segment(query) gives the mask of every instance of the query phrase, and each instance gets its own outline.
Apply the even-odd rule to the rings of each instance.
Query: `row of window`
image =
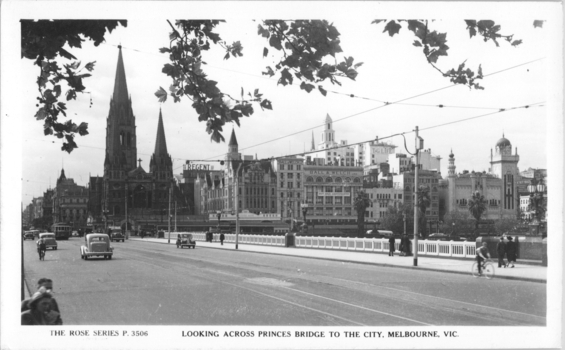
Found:
[[[302,165],[300,164],[286,164],[286,170],[301,170]],[[279,170],[285,170],[285,164],[280,164],[279,166]]]
[[[343,179],[340,177],[333,179],[330,177],[325,178],[325,180],[321,177],[316,177],[315,182],[320,183],[323,182],[333,182],[340,183],[345,182],[347,183],[352,182],[351,178],[347,177],[348,178]],[[353,178],[353,183],[359,183],[361,182],[360,178]],[[314,182],[314,179],[313,177],[307,177],[306,180],[308,182]]]

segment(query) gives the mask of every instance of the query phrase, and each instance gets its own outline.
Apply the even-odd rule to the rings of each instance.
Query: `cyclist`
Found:
[[[481,275],[482,271],[483,261],[487,260],[487,258],[490,259],[490,254],[487,247],[487,243],[483,242],[481,247],[479,247],[476,251],[476,259],[478,267],[478,274]]]
[[[46,246],[45,242],[43,238],[40,238],[37,242],[37,248],[40,260],[41,260],[42,256],[42,251],[44,256],[45,253],[46,251]]]

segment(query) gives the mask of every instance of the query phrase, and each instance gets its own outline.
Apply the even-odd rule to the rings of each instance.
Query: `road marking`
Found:
[[[443,300],[446,300],[451,302],[464,304],[479,307],[490,309],[497,311],[501,311],[505,312],[518,314],[542,319],[546,321],[546,317],[520,312],[504,309],[484,305],[465,302],[442,297],[439,297],[427,294],[419,293],[385,286],[351,280],[338,278],[336,277],[331,277],[333,278],[347,282],[361,284],[373,287],[382,288],[405,293],[410,294]]]
[[[290,301],[260,292],[256,290],[239,285],[224,281],[218,280],[218,282],[230,285],[235,287],[244,289],[264,296],[270,298],[274,299],[306,309],[329,316],[335,318],[339,319],[361,326],[368,326],[368,325],[350,320],[346,318],[342,317],[329,313],[309,307]]]
[[[416,323],[429,326],[433,326],[434,325],[418,321],[408,318],[376,310],[357,305],[338,300],[311,293],[292,288],[282,286],[282,288],[298,292],[312,296],[332,301],[338,303],[361,309],[372,312],[387,315],[393,317],[398,318]]]

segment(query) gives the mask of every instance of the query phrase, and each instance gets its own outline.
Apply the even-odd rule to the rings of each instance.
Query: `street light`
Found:
[[[304,220],[304,224],[306,225],[306,217],[308,209],[308,204],[304,203],[302,205],[301,203],[301,208]]]
[[[544,197],[543,195],[546,189],[546,187],[543,183],[541,179],[538,182],[536,179],[532,179],[531,184],[527,186],[527,188],[530,194],[529,201],[529,209],[534,211],[534,221],[530,224],[531,230],[530,232],[535,235],[539,234],[539,228],[541,219],[545,210],[544,205]]]

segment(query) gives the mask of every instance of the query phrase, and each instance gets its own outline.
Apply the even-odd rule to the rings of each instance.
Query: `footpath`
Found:
[[[393,258],[386,253],[351,251],[287,247],[247,244],[238,244],[238,250],[242,251],[275,255],[282,255],[307,258],[339,261],[409,269],[424,270],[471,275],[471,267],[474,261],[473,259],[455,259],[424,256],[418,256],[418,266],[413,266],[413,256],[403,257],[396,252]],[[545,283],[547,282],[547,267],[532,263],[524,264],[518,260],[514,268],[497,268],[497,259],[492,259],[495,266],[495,278],[500,278]],[[196,241],[196,248],[235,250],[235,244],[225,242],[222,246],[219,241],[210,242]],[[130,236],[129,240],[151,243],[169,244],[167,238],[143,238]],[[171,234],[170,244],[174,246],[176,241],[176,234]]]

